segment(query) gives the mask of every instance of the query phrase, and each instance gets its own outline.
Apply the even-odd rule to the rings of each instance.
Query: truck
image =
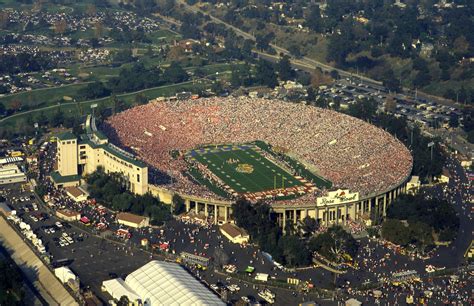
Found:
[[[268,281],[268,279],[269,275],[265,273],[257,273],[255,277],[255,280],[266,282]]]
[[[36,245],[36,246],[39,253],[44,254],[46,253],[46,250],[44,246],[45,245],[40,244]]]
[[[268,289],[265,289],[258,292],[258,296],[259,296],[266,301],[271,304],[273,304],[275,301],[275,294]]]

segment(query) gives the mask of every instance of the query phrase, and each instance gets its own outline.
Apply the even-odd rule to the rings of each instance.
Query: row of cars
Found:
[[[12,211],[11,215],[6,218],[11,221],[14,225],[16,225],[23,236],[31,242],[31,243],[37,250],[40,254],[46,254],[46,248],[43,244],[43,241],[34,232],[31,228],[31,226],[25,222],[22,218],[16,215],[16,211]]]
[[[227,290],[233,293],[239,292],[241,288],[236,284],[229,284],[225,285],[219,282],[218,283],[210,285],[211,289],[218,291]]]

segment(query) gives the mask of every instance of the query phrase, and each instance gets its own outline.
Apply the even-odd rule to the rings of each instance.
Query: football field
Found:
[[[267,191],[283,188],[296,187],[303,186],[303,182],[297,180],[294,176],[263,156],[258,151],[259,149],[250,145],[223,145],[225,146],[211,147],[193,150],[188,153],[190,156],[205,166],[228,186],[236,192],[241,194]]]

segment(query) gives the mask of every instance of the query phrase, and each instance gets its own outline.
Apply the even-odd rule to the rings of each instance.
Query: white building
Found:
[[[102,289],[106,291],[113,297],[118,300],[122,295],[127,295],[130,301],[134,303],[138,299],[145,305],[188,305],[201,306],[226,305],[220,298],[207,288],[179,265],[174,263],[163,262],[154,260],[128,275],[125,280],[117,279],[109,280],[103,282]]]
[[[0,167],[0,185],[13,183],[26,182],[27,178],[25,174],[19,169],[17,165],[12,164],[8,164]]]

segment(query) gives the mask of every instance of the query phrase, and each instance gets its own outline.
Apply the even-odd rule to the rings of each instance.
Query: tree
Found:
[[[272,32],[268,32],[268,33],[264,35],[262,34],[257,34],[256,37],[256,46],[260,51],[264,51],[268,49],[269,47],[270,42],[275,38],[275,34]]]
[[[454,51],[458,57],[460,57],[466,55],[469,50],[470,46],[468,41],[464,35],[461,35],[455,39],[453,43]]]
[[[143,105],[147,103],[148,103],[148,99],[143,93],[139,93],[136,95],[135,96],[134,100],[137,105]]]
[[[317,99],[316,98],[315,105],[321,108],[328,108],[329,104],[328,100],[326,98],[320,97]]]
[[[230,259],[229,256],[225,250],[221,248],[215,248],[214,253],[214,257],[213,255],[215,265],[219,267],[221,267],[228,264]]]
[[[67,24],[66,20],[62,19],[61,19],[54,22],[54,30],[55,34],[59,34],[61,35],[65,33],[67,28]]]
[[[357,243],[353,237],[349,233],[345,232],[343,228],[339,226],[332,226],[324,233],[320,234],[309,241],[309,246],[310,251],[315,252],[334,262],[345,262],[347,255],[353,257],[356,255],[358,247]]]
[[[121,112],[126,109],[126,105],[124,101],[120,99],[115,95],[115,94],[111,96],[112,106],[112,112],[113,114]]]
[[[2,11],[4,10],[0,11],[0,28],[2,29],[6,29],[8,26],[10,22],[10,20],[9,13],[6,11]]]
[[[453,112],[454,113],[451,113],[449,120],[449,126],[452,128],[457,128],[459,125],[459,119],[457,114]]]
[[[125,63],[130,62],[134,60],[133,56],[132,51],[130,48],[126,48],[119,50],[113,57],[113,62],[117,64],[121,63]]]
[[[280,79],[284,81],[290,80],[294,78],[295,74],[295,73],[291,66],[290,57],[287,55],[283,55],[278,63],[277,67]]]
[[[103,25],[100,21],[96,21],[94,25],[94,33],[96,38],[100,38],[102,37],[104,33],[104,29]]]
[[[388,96],[384,104],[385,111],[388,112],[394,113],[396,110],[396,106],[397,104],[395,100],[392,96]]]
[[[172,84],[179,83],[186,81],[188,79],[188,75],[178,62],[172,62],[170,66],[164,71],[164,78],[167,82]]]
[[[55,113],[52,117],[50,122],[53,127],[57,127],[61,126],[64,122],[64,114],[59,106],[57,110]]]
[[[405,246],[410,242],[409,231],[407,227],[399,220],[393,219],[387,219],[382,225],[381,233],[382,237],[398,245]]]
[[[310,263],[310,255],[303,241],[297,237],[293,235],[285,235],[280,239],[279,244],[282,250],[285,261],[288,267],[305,266]]]
[[[321,17],[321,14],[319,5],[315,5],[311,6],[310,11],[306,18],[305,19],[305,26],[316,32],[322,32],[323,28],[323,21]]]
[[[49,121],[48,122],[48,118],[45,114],[44,111],[41,111],[37,118],[36,118],[39,125],[40,126],[42,127],[47,126]]]
[[[320,86],[324,85],[328,85],[332,83],[332,81],[331,77],[325,74],[320,70],[322,69],[315,69],[313,73],[311,73],[311,84],[314,88],[318,88]]]
[[[180,195],[176,194],[174,194],[172,198],[172,204],[173,214],[178,215],[184,212],[185,212],[186,209],[184,200]]]
[[[372,121],[375,117],[377,109],[377,102],[372,98],[368,99],[363,99],[356,102],[357,103],[350,104],[348,111],[348,113],[352,116],[368,121]]]
[[[301,227],[306,233],[311,234],[315,232],[319,227],[317,220],[309,216],[306,216],[302,221],[302,225]]]
[[[278,82],[276,74],[272,64],[264,60],[260,59],[257,63],[256,72],[256,81],[261,84],[273,88],[278,85]]]
[[[301,58],[303,54],[302,53],[299,45],[295,44],[293,44],[288,47],[288,52],[289,50],[290,54],[296,58]]]
[[[383,74],[381,75],[381,79],[383,84],[388,90],[397,92],[400,91],[400,84],[399,80],[395,77],[394,71],[390,68],[388,67],[383,69]]]
[[[107,88],[105,86],[102,82],[98,81],[92,83],[90,83],[84,88],[80,89],[77,94],[79,98],[86,100],[104,97],[110,95],[111,91]]]
[[[389,235],[391,234],[395,237],[392,241],[396,241],[400,244],[414,243],[423,248],[432,243],[432,234],[433,232],[439,235],[439,239],[445,241],[452,241],[456,236],[459,226],[459,219],[453,206],[447,201],[425,197],[425,192],[422,188],[417,195],[401,195],[390,205],[387,211],[387,217],[391,220],[397,220],[386,225]],[[392,228],[397,226],[396,222],[400,220],[405,220],[409,226],[403,228],[403,234]]]
[[[468,132],[467,139],[471,144],[474,144],[474,130],[472,130]]]
[[[414,80],[413,79],[413,84],[415,87],[416,88],[420,88],[426,86],[430,83],[432,79],[431,75],[428,70],[423,70],[418,72]]]
[[[412,238],[412,242],[415,243],[420,250],[424,250],[427,246],[431,246],[434,242],[432,232],[432,228],[428,225],[422,222],[414,222],[409,225],[410,235],[411,233]]]
[[[20,100],[15,99],[10,102],[9,109],[10,109],[14,112],[16,112],[20,110],[21,110],[22,106],[22,104]]]
[[[87,4],[86,10],[86,14],[89,16],[95,16],[97,13],[97,9],[95,5],[93,4],[89,4],[88,6]]]
[[[307,91],[306,101],[310,102],[314,102],[316,98],[316,94],[313,88],[314,87],[309,87],[308,86]]]
[[[24,301],[25,293],[23,287],[24,281],[22,275],[19,270],[17,266],[12,262],[2,259],[0,262],[0,305],[23,305]]]

